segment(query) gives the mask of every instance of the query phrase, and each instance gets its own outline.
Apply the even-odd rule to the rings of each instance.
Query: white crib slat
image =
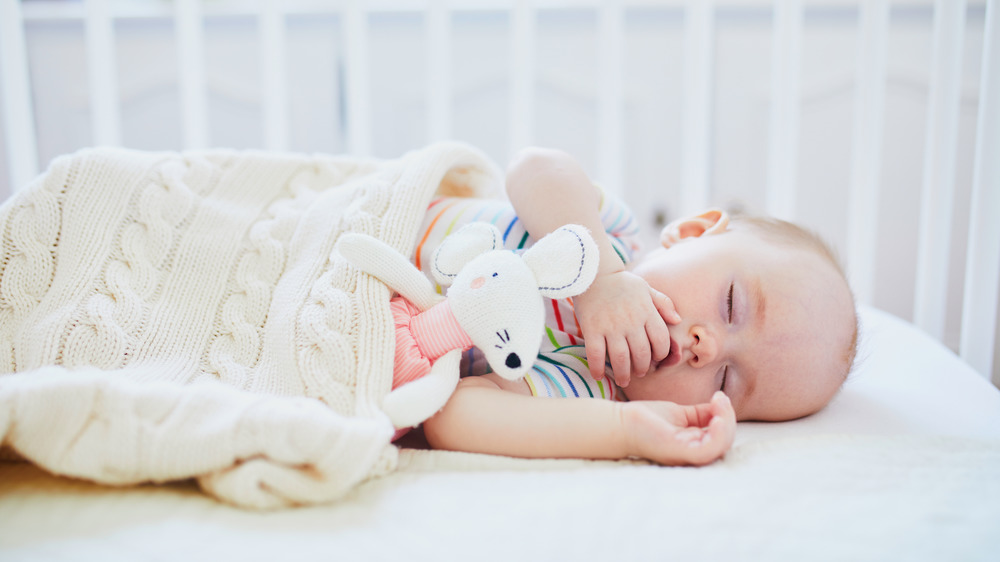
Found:
[[[86,35],[90,105],[94,145],[120,145],[121,126],[115,52],[114,48],[114,31],[108,0],[86,0]]]
[[[183,149],[198,149],[208,147],[209,141],[207,115],[207,94],[204,65],[204,37],[203,16],[200,0],[176,0],[174,13],[177,38],[178,58],[179,69],[178,76],[181,110]]]
[[[433,0],[429,7],[427,14],[428,74],[426,90],[427,106],[427,131],[430,142],[448,139],[452,134],[451,112],[452,113],[451,49],[451,12],[445,0]]]
[[[362,0],[354,0],[347,6],[344,16],[346,43],[346,64],[347,146],[349,153],[359,156],[372,156],[371,115],[369,98],[368,15],[364,8],[365,4]]]
[[[965,21],[966,2],[962,0],[938,0],[935,5],[931,78],[925,144],[914,312],[914,323],[939,340],[943,339],[947,298],[948,256],[950,247],[961,79],[962,44]]]
[[[988,379],[993,368],[998,298],[997,289],[1000,284],[1000,171],[1000,96],[1000,1],[990,0],[987,5],[980,89],[968,246],[964,287],[960,355]]]
[[[686,7],[684,38],[684,87],[682,107],[682,132],[683,136],[682,151],[681,214],[685,217],[701,211],[709,205],[710,194],[711,114],[712,110],[714,65],[714,1],[689,0]]]
[[[605,188],[614,193],[621,194],[625,186],[622,163],[624,146],[623,135],[623,84],[624,74],[622,69],[624,62],[624,21],[623,10],[618,0],[610,0],[602,4],[599,14],[599,22],[598,43],[599,47],[598,76],[599,91],[598,150],[598,177]]]
[[[510,125],[510,154],[512,155],[519,149],[531,144],[533,138],[535,71],[534,58],[537,54],[535,47],[536,25],[536,16],[534,7],[525,0],[517,0],[511,11],[511,65],[510,69],[511,79],[511,102],[509,119]]]
[[[0,0],[0,89],[3,93],[3,118],[11,194],[26,185],[38,174],[38,160],[33,107],[21,8],[19,0]]]
[[[848,270],[856,298],[860,303],[871,304],[874,296],[878,217],[883,131],[887,38],[889,27],[889,8],[887,0],[873,0],[860,3],[860,26],[856,54],[856,89],[854,103],[851,180],[847,234],[848,238]]]
[[[262,63],[262,91],[264,146],[271,150],[286,150],[289,144],[288,119],[287,81],[285,49],[285,13],[280,0],[262,0],[259,14],[261,59]]]
[[[772,40],[771,99],[767,178],[766,211],[773,216],[787,220],[793,219],[795,211],[795,183],[797,173],[799,118],[801,92],[799,83],[802,22],[802,8],[800,0],[776,0],[774,7],[774,26]]]

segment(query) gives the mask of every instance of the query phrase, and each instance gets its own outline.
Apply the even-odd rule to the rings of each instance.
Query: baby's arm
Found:
[[[610,360],[616,383],[626,387],[632,374],[644,375],[653,361],[660,361],[668,355],[670,344],[667,322],[676,323],[680,321],[669,298],[649,287],[643,279],[627,271],[605,232],[600,216],[601,193],[574,158],[564,152],[548,149],[533,148],[521,152],[513,161],[507,171],[507,193],[513,207],[528,232],[537,239],[565,224],[581,224],[590,230],[601,252],[597,277],[588,290],[574,299],[585,342],[590,373],[597,379],[604,377],[605,356]]]
[[[669,402],[638,401],[622,403],[598,399],[540,399],[519,393],[514,383],[486,375],[464,378],[444,408],[424,423],[425,436],[433,448],[533,458],[567,458],[616,459],[639,457],[670,465],[686,464],[703,465],[720,458],[731,446],[735,433],[736,418],[731,405],[723,393],[717,393],[709,404],[682,406]]]

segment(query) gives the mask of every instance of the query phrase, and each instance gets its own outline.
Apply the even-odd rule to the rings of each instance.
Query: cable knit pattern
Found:
[[[189,167],[182,161],[168,160],[152,171],[144,186],[135,192],[127,220],[122,224],[115,241],[115,248],[92,295],[83,302],[66,337],[61,363],[67,366],[93,365],[106,369],[118,368],[125,365],[140,333],[147,312],[158,293],[161,273],[169,270],[169,258],[182,223],[193,209],[193,195],[182,180]]]
[[[299,363],[307,395],[326,401],[338,410],[354,400],[347,377],[356,367],[352,350],[358,345],[350,339],[357,332],[354,328],[360,320],[357,310],[365,304],[358,301],[358,293],[354,278],[358,273],[337,255],[331,247],[321,250],[330,256],[322,273],[312,285],[312,290],[300,314],[296,334],[299,340],[307,343],[299,348]],[[389,170],[376,175],[365,187],[355,190],[347,208],[346,219],[337,225],[337,229],[379,236],[379,218],[385,214],[394,185],[398,182],[398,175]]]
[[[251,381],[250,370],[260,358],[262,332],[266,321],[272,290],[284,268],[288,242],[305,204],[312,200],[315,178],[320,172],[314,167],[304,171],[286,185],[275,201],[269,205],[263,217],[250,228],[247,239],[229,277],[228,290],[215,320],[216,329],[205,358],[206,370],[219,376],[223,381],[239,386],[244,386]]]
[[[17,368],[13,346],[13,338],[16,329],[49,288],[55,269],[55,258],[59,240],[59,229],[62,212],[62,203],[66,186],[73,178],[73,166],[65,159],[54,162],[48,176],[36,179],[34,183],[4,205],[5,212],[0,215],[0,231],[3,235],[2,252],[0,256],[0,372],[13,372]]]
[[[387,287],[347,264],[333,248],[342,233],[361,232],[378,237],[404,254],[411,252],[425,207],[437,190],[480,194],[497,183],[501,174],[477,151],[462,144],[442,143],[390,160],[225,151],[150,153],[112,149],[92,149],[58,159],[43,176],[0,207],[0,369],[11,374],[0,375],[0,435],[3,445],[52,472],[112,484],[196,478],[205,491],[236,505],[263,508],[331,501],[361,481],[394,469],[397,454],[390,442],[394,430],[379,406],[391,385],[394,342]]]

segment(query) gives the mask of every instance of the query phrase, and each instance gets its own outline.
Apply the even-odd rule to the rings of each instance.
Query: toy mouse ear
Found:
[[[435,251],[432,262],[432,272],[435,278],[441,285],[446,286],[450,285],[462,267],[474,258],[486,252],[502,248],[503,244],[502,236],[498,229],[491,224],[482,222],[474,222],[467,225],[445,238]]]
[[[595,278],[599,262],[599,251],[596,244],[586,228],[579,225],[570,224],[559,228],[535,243],[522,257],[534,274],[541,294],[549,298],[564,298],[576,295],[585,291]]]

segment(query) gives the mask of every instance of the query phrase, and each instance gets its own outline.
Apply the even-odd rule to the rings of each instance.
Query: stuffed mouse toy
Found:
[[[493,372],[512,381],[522,377],[533,366],[544,333],[544,298],[565,298],[585,292],[595,277],[599,261],[598,248],[585,227],[569,224],[548,234],[521,255],[503,248],[502,234],[489,223],[471,223],[444,239],[432,257],[432,273],[440,285],[450,287],[446,298],[437,293],[428,279],[399,252],[371,236],[347,233],[338,241],[337,250],[360,270],[375,277],[399,294],[391,300],[396,336],[393,389],[382,405],[396,428],[412,427],[424,421],[444,406],[458,382],[461,352],[474,345],[482,351]]]

